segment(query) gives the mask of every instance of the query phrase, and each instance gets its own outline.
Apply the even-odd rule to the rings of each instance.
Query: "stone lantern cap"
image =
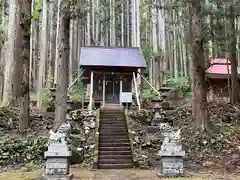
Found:
[[[55,93],[56,92],[56,88],[49,88],[50,92]]]
[[[161,87],[159,90],[159,91],[165,93],[163,92],[167,92],[171,90],[171,88],[167,87]]]

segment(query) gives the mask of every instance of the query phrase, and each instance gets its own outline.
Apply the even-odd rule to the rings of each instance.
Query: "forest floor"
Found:
[[[186,173],[186,177],[178,178],[160,178],[156,175],[158,171],[156,170],[139,170],[135,169],[121,170],[94,170],[94,171],[86,169],[72,169],[73,176],[73,180],[114,180],[156,180],[160,179],[169,180],[239,180],[239,175],[237,174],[230,174],[217,171],[202,171],[197,173],[187,172]],[[13,172],[8,172],[0,173],[0,180],[31,180],[39,178],[41,174],[39,171],[32,172],[28,172],[12,171]]]

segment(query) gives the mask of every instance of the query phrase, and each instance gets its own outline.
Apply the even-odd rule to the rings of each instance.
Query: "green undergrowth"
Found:
[[[82,96],[82,90],[80,89],[75,88],[70,91],[72,92],[69,92],[70,100],[79,101],[83,100],[82,99],[83,94]]]
[[[167,81],[168,86],[170,87],[172,92],[176,93],[179,97],[185,97],[191,95],[191,83],[190,85],[188,77],[184,76],[181,76],[177,78],[170,77]]]
[[[35,165],[37,167],[43,163],[44,159],[44,153],[46,149],[46,145],[48,140],[46,137],[42,137],[40,136],[36,137],[31,135],[26,137],[16,136],[2,135],[0,138],[0,145],[1,143],[0,152],[0,166],[5,167],[11,167],[21,165],[25,165],[26,169],[34,169]]]

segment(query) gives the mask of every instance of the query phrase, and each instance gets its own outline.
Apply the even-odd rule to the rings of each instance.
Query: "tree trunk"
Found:
[[[67,92],[69,76],[69,30],[70,20],[68,12],[69,10],[69,4],[68,0],[63,0],[60,15],[59,24],[60,22],[59,31],[57,45],[58,55],[57,59],[58,66],[57,71],[56,92],[55,113],[54,127],[54,131],[56,131],[65,120],[66,119],[67,99]]]
[[[16,83],[16,79],[17,63],[16,54],[15,52],[16,48],[15,44],[17,40],[16,33],[18,27],[17,26],[17,1],[15,0],[10,0],[9,3],[9,21],[8,25],[7,46],[5,57],[6,61],[5,63],[4,82],[3,98],[2,105],[4,106],[15,105],[16,101],[16,88],[17,90]]]
[[[208,116],[207,101],[207,97],[206,99],[207,92],[205,78],[204,57],[204,51],[203,44],[204,42],[203,37],[204,39],[203,30],[203,24],[202,20],[200,16],[201,10],[201,6],[200,2],[193,2],[190,4],[192,11],[192,33],[193,37],[192,42],[192,56],[193,62],[192,62],[193,84],[193,91],[192,89],[193,95],[192,95],[194,107],[193,108],[193,114],[195,119],[195,123],[196,127],[202,130],[204,130],[208,128]]]
[[[49,42],[49,51],[48,62],[48,66],[47,75],[48,73],[47,80],[47,84],[48,88],[52,87],[54,82],[54,63],[55,59],[56,45],[56,31],[55,24],[57,17],[56,19],[57,12],[56,14],[55,9],[57,5],[56,1],[50,0],[49,3],[49,35],[50,33]]]
[[[47,18],[48,12],[47,14],[48,8],[48,2],[47,0],[43,0],[43,5],[42,9],[43,9],[42,14],[42,18],[41,37],[41,43],[39,69],[38,79],[37,96],[37,106],[40,110],[41,109],[43,108],[42,99],[41,94],[42,96],[42,91],[45,86],[46,80],[46,66],[48,51],[48,22],[47,24],[48,16]]]
[[[28,129],[29,117],[29,103],[30,99],[29,90],[29,78],[30,52],[30,35],[31,15],[31,0],[22,0],[22,2],[18,0],[19,4],[18,4],[20,15],[20,31],[18,35],[20,36],[19,39],[21,39],[20,49],[21,49],[20,59],[19,59],[22,64],[22,74],[20,96],[20,103],[19,105],[20,109],[19,124],[19,128],[20,132],[23,132],[27,127]]]
[[[59,38],[58,39],[59,35],[60,19],[60,10],[61,12],[60,8],[62,0],[58,0],[57,7],[57,16],[56,31],[57,31],[56,34],[56,45],[57,46],[58,42]],[[56,47],[55,60],[54,73],[54,84],[56,84],[57,78],[57,74],[58,62],[57,63],[58,59],[59,54],[58,56],[58,51],[57,47]]]
[[[90,7],[87,11],[87,22],[86,26],[87,30],[86,28],[86,34],[87,38],[86,41],[87,39],[86,44],[87,46],[91,46],[91,22],[90,13],[90,9],[89,11]],[[88,4],[90,4],[90,0],[87,0]]]
[[[36,31],[36,22],[35,18],[31,18],[31,22],[30,35],[31,33],[30,38],[30,65],[29,70],[30,84],[30,88],[33,88],[34,86],[34,68],[36,68],[32,65],[34,65],[34,59],[35,61],[34,57],[35,51],[36,50],[34,44],[36,36],[37,36]],[[31,15],[33,16],[34,14],[35,0],[32,0],[31,9]]]
[[[110,45],[111,47],[115,47],[116,45],[116,38],[115,27],[116,29],[115,24],[115,0],[111,0],[109,1],[110,5],[110,30],[109,28],[110,34]]]
[[[229,13],[230,11],[230,21],[229,19],[230,25],[229,24],[230,31],[229,29],[230,33],[229,39],[230,37],[229,52],[229,58],[231,62],[231,89],[232,89],[230,102],[235,105],[240,102],[240,98],[239,89],[238,79],[237,74],[238,76],[237,68],[238,66],[237,61],[236,40],[235,18],[234,9],[232,5],[230,7]]]
[[[0,101],[2,101],[3,97],[4,81],[4,72],[5,60],[6,44],[5,34],[8,31],[4,31],[6,32],[2,34],[1,33],[0,52]],[[5,24],[7,24],[8,18],[7,13],[8,15],[8,7],[7,9],[8,5],[8,1],[7,0],[3,0],[1,6],[2,6],[1,9],[1,25],[4,27]]]
[[[75,44],[73,43],[77,41],[77,39],[74,40],[74,36],[76,33],[74,31],[74,21],[76,21],[72,18],[71,20],[70,18],[70,28],[69,32],[70,30],[69,35],[69,83],[70,85],[73,81],[73,62],[75,59],[75,51],[76,47],[74,47]]]

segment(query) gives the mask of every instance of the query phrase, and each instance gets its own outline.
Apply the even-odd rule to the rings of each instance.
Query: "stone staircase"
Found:
[[[131,147],[129,139],[127,126],[125,118],[124,112],[120,107],[116,108],[115,106],[109,106],[109,107],[102,109],[100,113],[99,139],[99,145],[98,168],[101,169],[117,169],[132,168],[133,166]]]

